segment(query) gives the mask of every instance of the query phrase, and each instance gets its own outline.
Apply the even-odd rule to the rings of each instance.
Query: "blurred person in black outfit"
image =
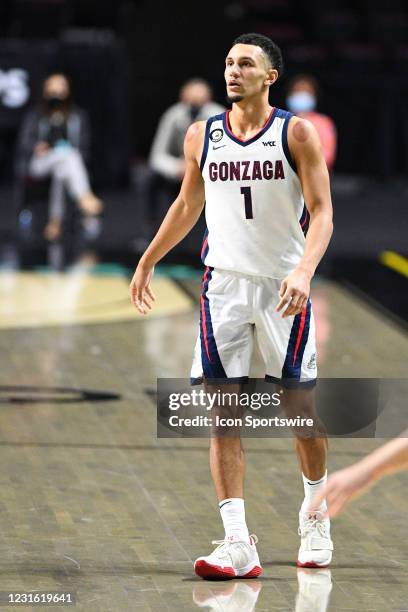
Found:
[[[171,106],[162,116],[159,123],[152,146],[150,157],[150,165],[156,172],[166,179],[174,181],[178,187],[184,175],[185,167],[183,147],[185,135],[189,126],[194,122],[200,120],[206,120],[211,116],[222,112],[226,109],[212,100],[212,92],[210,86],[204,79],[195,78],[186,82],[181,88],[179,102]]]
[[[211,116],[225,111],[224,107],[212,101],[212,91],[210,85],[203,78],[192,78],[183,84],[180,90],[178,102],[168,108],[160,119],[152,145],[149,161],[149,165],[155,176],[155,185],[151,205],[145,216],[147,217],[147,225],[154,224],[154,216],[162,217],[168,207],[168,202],[173,200],[179,190],[185,171],[184,153],[183,146],[185,135],[190,125],[195,121],[206,120]]]
[[[90,130],[87,116],[84,111],[73,104],[69,80],[64,74],[57,73],[49,75],[44,82],[41,101],[37,108],[30,110],[23,121],[18,142],[19,177],[28,176],[35,179],[51,178],[48,222],[44,231],[45,237],[52,242],[60,237],[65,208],[65,189],[74,200],[84,215],[84,227],[92,232],[92,226],[98,225],[99,220],[95,217],[101,213],[103,206],[101,201],[91,190],[86,163],[89,159],[90,146]]]

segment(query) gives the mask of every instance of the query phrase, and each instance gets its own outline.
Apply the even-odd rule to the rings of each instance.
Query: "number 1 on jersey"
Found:
[[[251,191],[251,187],[241,187],[241,194],[244,195],[245,215],[246,219],[253,219],[252,197]]]

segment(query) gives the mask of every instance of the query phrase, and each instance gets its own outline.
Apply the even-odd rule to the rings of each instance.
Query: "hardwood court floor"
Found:
[[[246,484],[247,514],[250,530],[258,535],[264,573],[260,580],[223,583],[203,582],[194,576],[191,565],[195,557],[210,552],[212,540],[223,536],[207,463],[207,440],[156,440],[155,405],[147,391],[154,389],[156,376],[187,376],[196,332],[196,306],[185,312],[161,317],[99,323],[3,329],[0,336],[1,359],[0,506],[0,590],[74,590],[79,611],[160,611],[207,610],[247,612],[251,610],[307,611],[408,611],[407,554],[408,477],[404,473],[382,482],[373,492],[353,504],[335,523],[332,531],[336,549],[331,570],[298,571],[294,564],[298,545],[297,514],[302,495],[298,469],[290,440],[256,439],[245,441],[248,466]],[[314,303],[320,322],[319,337],[322,376],[404,376],[408,353],[408,337],[381,315],[329,282],[316,286]],[[345,466],[380,444],[381,440],[337,440],[331,440],[330,470]],[[80,390],[99,392],[93,395]]]

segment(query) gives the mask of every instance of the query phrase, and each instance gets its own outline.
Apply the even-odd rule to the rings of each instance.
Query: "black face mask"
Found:
[[[202,107],[194,105],[190,105],[190,112],[191,120],[194,121],[197,117]]]
[[[46,104],[49,110],[53,111],[54,110],[60,110],[64,108],[67,102],[66,98],[62,98],[57,96],[50,96],[45,99]]]

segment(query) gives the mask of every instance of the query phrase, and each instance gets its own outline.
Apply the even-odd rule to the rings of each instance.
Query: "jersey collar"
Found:
[[[253,143],[263,135],[269,128],[272,124],[277,113],[277,107],[272,107],[270,114],[263,128],[256,134],[247,140],[242,140],[235,136],[232,131],[230,127],[229,120],[229,116],[230,110],[226,111],[223,115],[223,125],[225,133],[230,137],[233,141],[242,146],[246,146]]]

